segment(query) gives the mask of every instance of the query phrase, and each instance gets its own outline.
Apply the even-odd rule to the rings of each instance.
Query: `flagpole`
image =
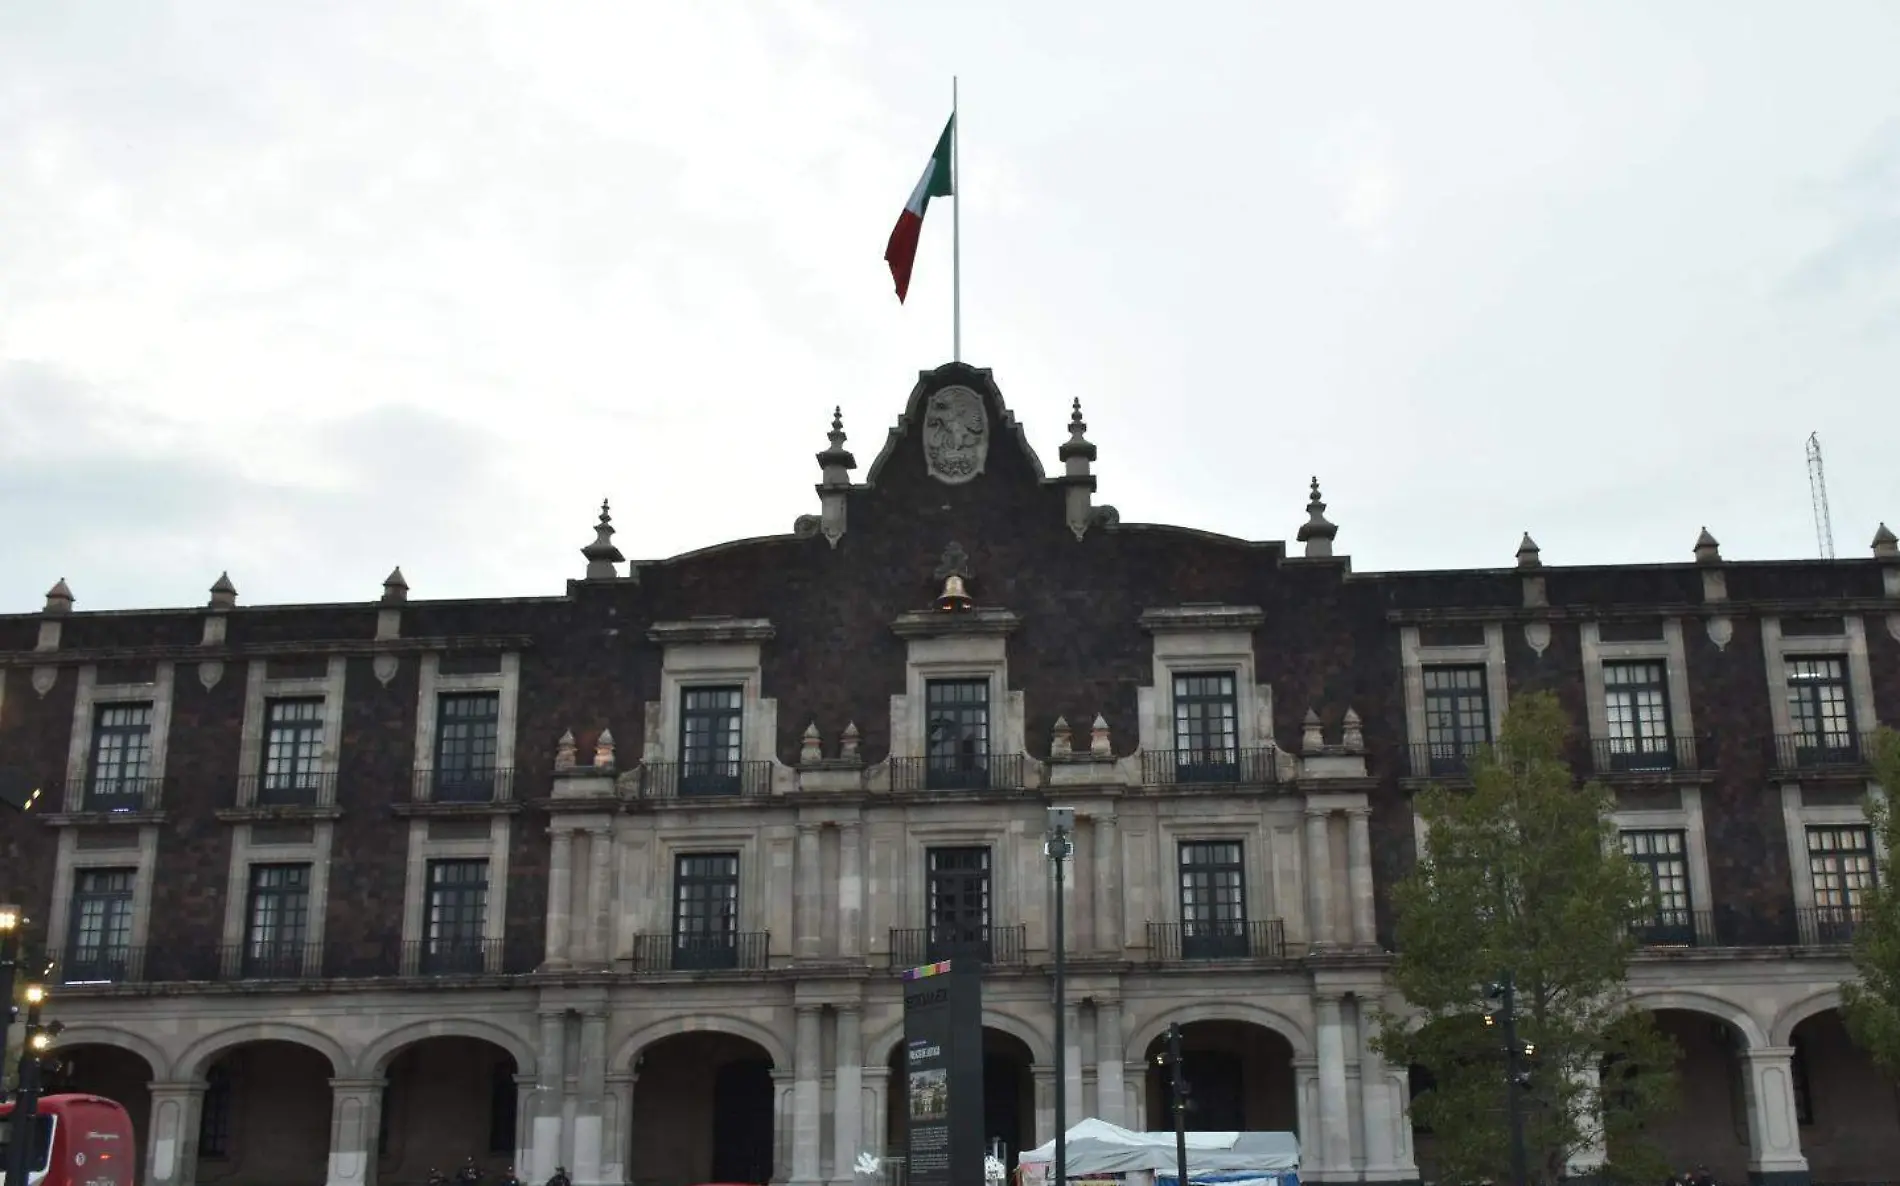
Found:
[[[958,117],[958,79],[953,75],[952,147],[953,247],[953,362],[961,362],[960,265],[960,213],[962,189],[960,150],[960,121]]]

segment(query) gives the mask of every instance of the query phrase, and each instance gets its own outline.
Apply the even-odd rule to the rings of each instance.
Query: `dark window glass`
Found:
[[[322,750],[324,702],[321,698],[273,700],[266,705],[266,740],[264,758],[263,782],[266,793],[314,789]]]
[[[223,1064],[216,1064],[206,1073],[206,1088],[201,1103],[201,1117],[198,1150],[200,1156],[208,1159],[221,1160],[228,1157],[231,1131],[231,1082],[228,1070]]]
[[[1867,892],[1877,883],[1871,832],[1866,826],[1846,825],[1842,826],[1812,826],[1807,829],[1808,849],[1815,907],[1823,925],[1850,925],[1861,918]]]
[[[682,794],[733,793],[739,789],[743,754],[743,691],[738,686],[683,689],[680,745]]]
[[[423,961],[425,971],[481,971],[488,886],[488,862],[480,859],[431,860],[427,867],[428,884],[426,934]]]
[[[935,789],[978,788],[987,786],[990,749],[990,687],[987,679],[933,680],[926,683],[927,741],[926,785]]]
[[[1612,753],[1617,755],[1667,753],[1671,731],[1668,707],[1665,666],[1661,661],[1607,662],[1603,668],[1607,716]]]
[[[991,853],[988,847],[948,847],[927,849],[928,956],[934,960],[965,953],[985,958],[989,955],[991,915]]]
[[[445,797],[453,797],[458,790],[480,791],[483,799],[492,788],[497,763],[499,694],[494,692],[446,694],[440,697],[438,704],[436,780]]]
[[[42,1114],[36,1117],[28,1159],[28,1174],[41,1174],[47,1169],[51,1153],[55,1121],[54,1117]],[[12,1135],[12,1125],[10,1121],[0,1124],[0,1167],[9,1164]]]
[[[130,956],[134,889],[137,871],[129,868],[80,870],[76,873],[67,979],[83,981],[120,979]]]
[[[1236,677],[1231,673],[1184,673],[1174,676],[1175,744],[1180,775],[1191,781],[1201,776],[1209,780],[1231,779],[1236,774],[1238,753],[1237,704]]]
[[[1182,935],[1182,955],[1186,958],[1216,958],[1248,955],[1242,844],[1236,841],[1195,841],[1182,843],[1179,850],[1180,904]]]
[[[1644,942],[1660,945],[1689,945],[1695,940],[1694,921],[1686,852],[1686,834],[1680,830],[1626,830],[1619,835],[1624,851],[1645,873],[1650,886],[1652,918],[1642,937]]]
[[[1462,667],[1427,667],[1423,669],[1427,742],[1433,759],[1469,757],[1490,740],[1490,720],[1484,668],[1480,666]]]
[[[1786,659],[1790,721],[1800,750],[1814,752],[1839,752],[1853,750],[1855,743],[1855,731],[1844,658],[1830,656],[1801,656]]]
[[[248,974],[272,974],[300,970],[309,933],[311,865],[305,864],[254,865],[251,869],[244,956]]]
[[[728,967],[736,965],[736,941],[738,914],[739,856],[735,853],[680,854],[676,859],[674,894],[675,967]]]
[[[93,741],[93,759],[89,791],[91,796],[105,800],[121,797],[134,801],[127,807],[135,806],[143,791],[142,781],[152,776],[151,766],[153,706],[149,703],[100,705],[96,711]]]

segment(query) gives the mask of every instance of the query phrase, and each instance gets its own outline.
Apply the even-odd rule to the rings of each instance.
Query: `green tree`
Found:
[[[1843,986],[1844,1015],[1850,1034],[1888,1074],[1900,1075],[1900,890],[1896,890],[1890,870],[1882,870],[1882,882],[1868,891],[1855,932],[1853,958],[1859,978]],[[1870,797],[1866,808],[1881,850],[1889,854],[1900,850],[1900,825],[1886,796],[1900,790],[1900,733],[1884,728],[1875,736],[1872,756],[1875,778],[1887,794]]]
[[[1643,1135],[1644,1123],[1673,1104],[1676,1049],[1648,1015],[1630,1008],[1624,982],[1635,929],[1655,917],[1648,880],[1624,854],[1611,821],[1612,797],[1596,783],[1580,786],[1562,756],[1569,727],[1555,697],[1539,692],[1514,700],[1497,743],[1474,758],[1470,790],[1426,789],[1414,801],[1427,826],[1426,852],[1393,893],[1398,951],[1393,974],[1413,1016],[1383,1016],[1375,1042],[1392,1064],[1422,1066],[1434,1080],[1412,1100],[1415,1117],[1432,1131],[1439,1181],[1507,1181],[1509,1158],[1506,1056],[1499,1027],[1486,1023],[1486,988],[1508,971],[1515,980],[1519,1036],[1532,1047],[1523,1106],[1530,1181],[1555,1184],[1572,1156],[1607,1142],[1618,1160],[1601,1171],[1610,1180],[1655,1182],[1668,1168]]]

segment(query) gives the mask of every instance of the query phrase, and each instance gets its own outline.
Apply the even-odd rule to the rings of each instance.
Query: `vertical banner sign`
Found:
[[[904,1102],[908,1186],[984,1186],[984,1117],[980,963],[973,959],[945,960],[905,971],[905,1082],[893,1085]]]

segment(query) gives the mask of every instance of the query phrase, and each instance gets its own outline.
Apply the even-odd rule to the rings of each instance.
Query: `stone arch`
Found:
[[[331,1038],[319,1031],[302,1026],[278,1022],[255,1022],[230,1027],[197,1041],[172,1065],[170,1077],[173,1081],[200,1082],[213,1061],[231,1048],[248,1043],[264,1041],[283,1041],[311,1048],[329,1060],[333,1077],[340,1077],[353,1064],[341,1047]]]
[[[1287,1042],[1296,1059],[1313,1058],[1315,1048],[1305,1028],[1282,1013],[1262,1006],[1232,1002],[1196,1002],[1174,1007],[1166,1007],[1154,1018],[1135,1027],[1130,1031],[1123,1047],[1137,1059],[1173,1023],[1185,1024],[1201,1021],[1243,1022],[1260,1026],[1277,1034]]]
[[[627,1068],[645,1048],[663,1039],[698,1032],[724,1033],[749,1040],[766,1051],[775,1068],[789,1070],[792,1066],[791,1055],[785,1044],[775,1032],[754,1022],[723,1013],[719,1014],[698,1014],[666,1018],[641,1027],[620,1043],[609,1067],[611,1071]]]
[[[1053,1064],[1053,1048],[1048,1038],[1029,1023],[1011,1015],[985,1008],[982,1018],[982,1026],[1018,1039],[1028,1048],[1035,1064],[1046,1067]],[[866,1066],[883,1066],[889,1059],[891,1052],[903,1039],[904,1024],[901,1017],[897,1022],[876,1034],[864,1047],[864,1062]]]
[[[486,1041],[507,1051],[515,1061],[517,1075],[530,1076],[537,1074],[537,1060],[534,1046],[515,1032],[492,1022],[469,1018],[440,1018],[406,1024],[384,1034],[368,1045],[355,1063],[360,1078],[378,1078],[384,1075],[394,1057],[406,1047],[418,1042],[439,1037],[460,1037]]]
[[[1723,998],[1700,992],[1677,990],[1639,990],[1630,994],[1629,1005],[1647,1012],[1674,1010],[1703,1014],[1725,1022],[1741,1034],[1749,1050],[1770,1045],[1760,1025],[1745,1007]]]
[[[1802,1023],[1822,1013],[1842,1008],[1842,994],[1839,988],[1831,988],[1813,994],[1796,1002],[1781,1010],[1768,1030],[1769,1044],[1778,1047],[1785,1047],[1792,1044],[1794,1030]]]
[[[112,1047],[137,1055],[147,1063],[154,1082],[171,1071],[173,1063],[157,1046],[138,1034],[109,1025],[82,1023],[67,1026],[59,1036],[57,1044],[61,1048],[88,1045]]]

